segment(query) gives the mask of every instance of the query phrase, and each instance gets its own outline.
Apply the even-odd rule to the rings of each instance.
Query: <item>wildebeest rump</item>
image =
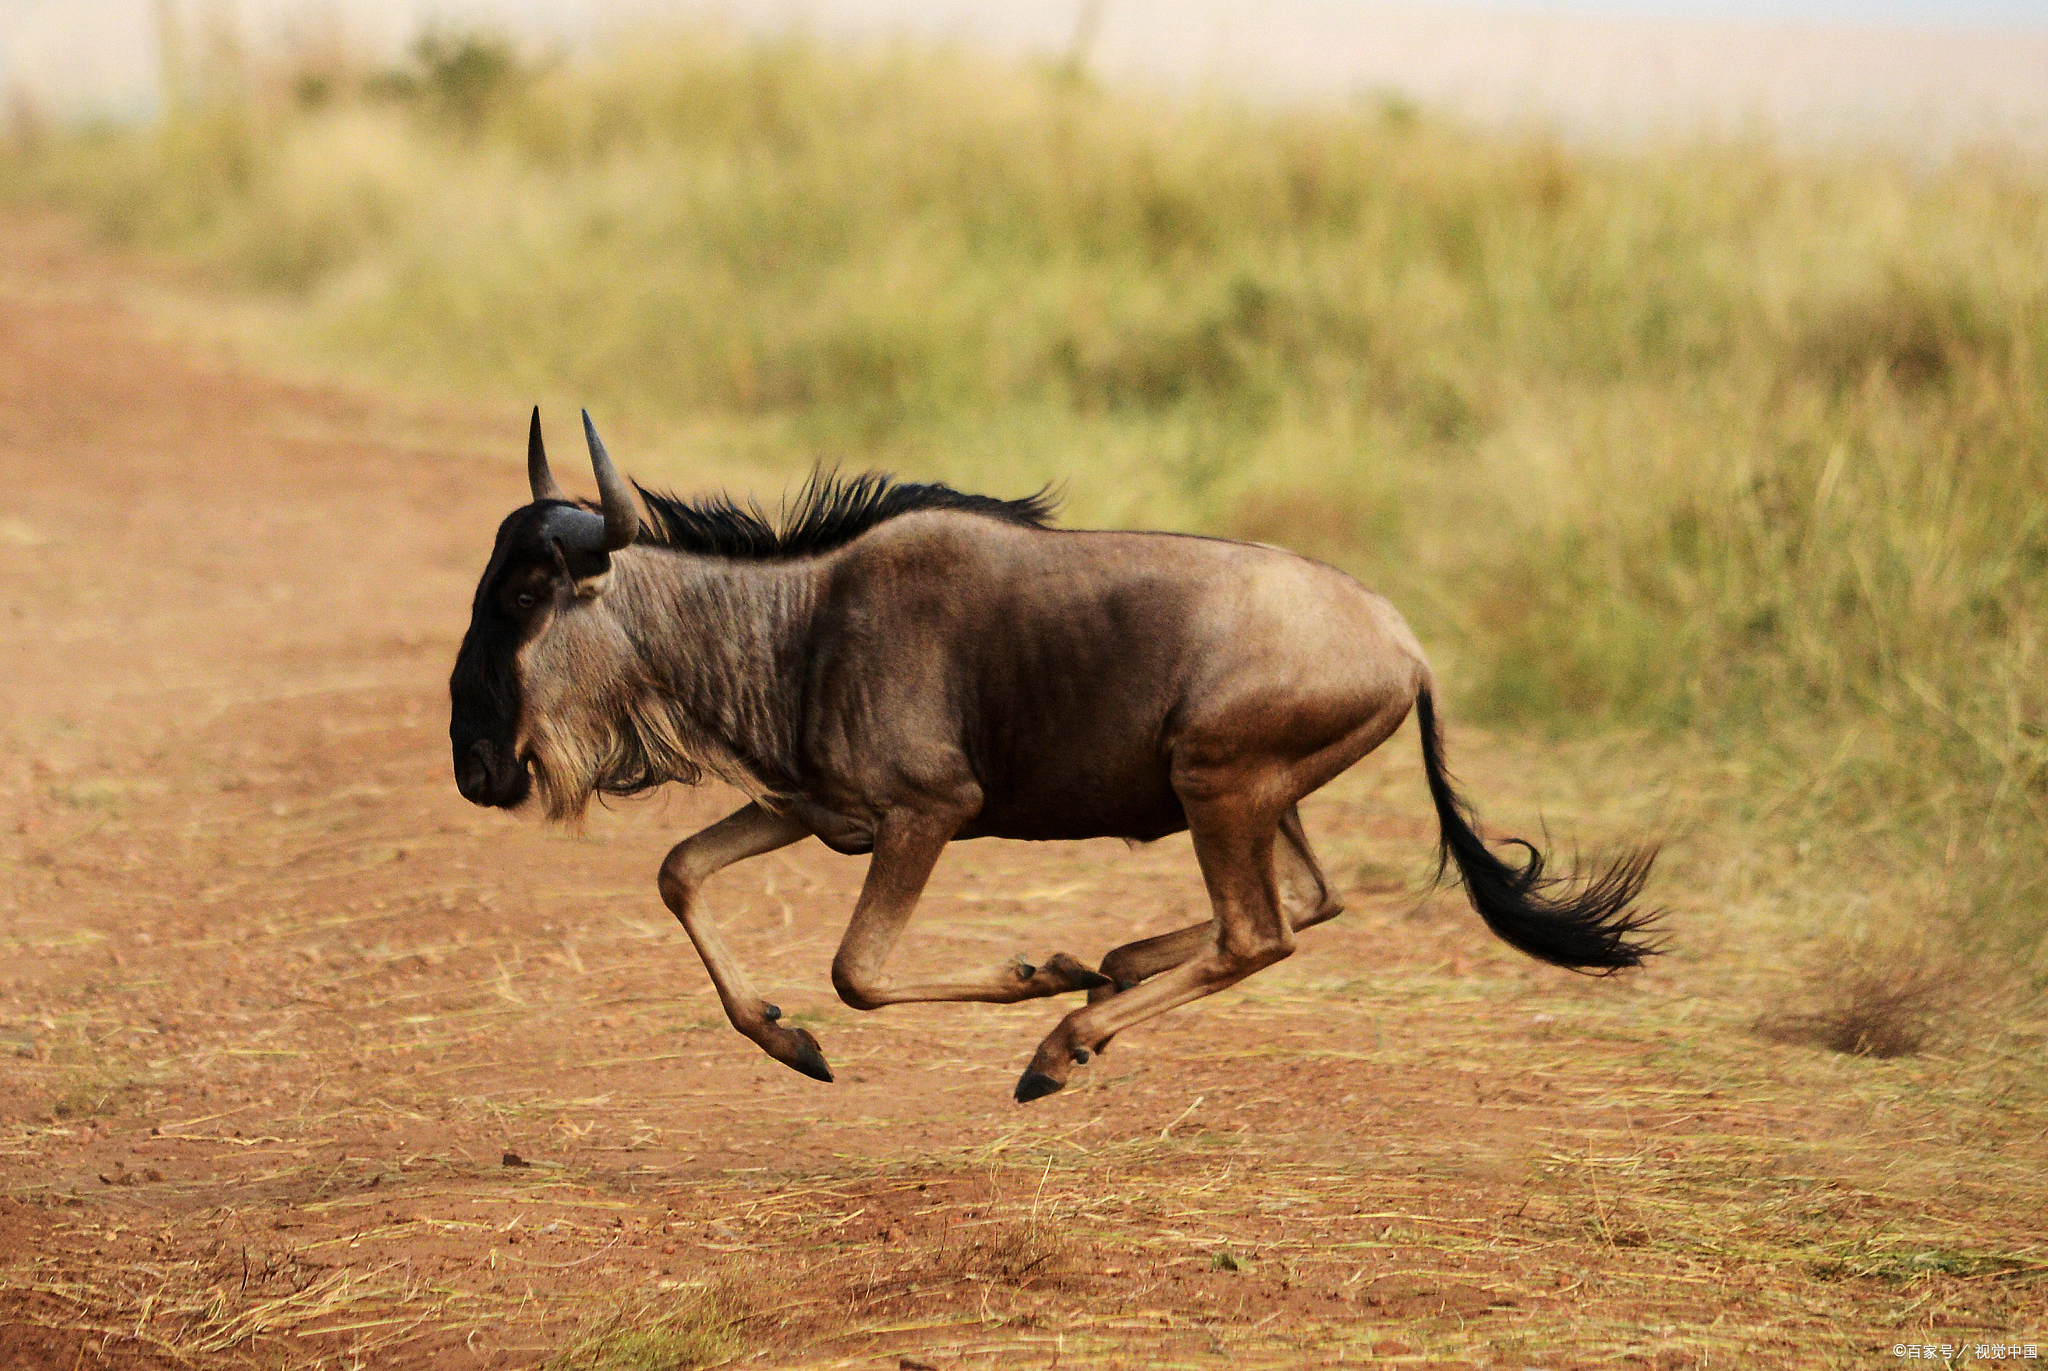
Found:
[[[577,817],[596,793],[628,794],[714,772],[755,796],[750,804],[673,848],[660,870],[659,891],[697,946],[734,1027],[780,1061],[820,1080],[832,1079],[817,1040],[757,994],[704,915],[695,892],[718,869],[814,835],[839,852],[874,855],[831,972],[837,993],[856,1009],[930,1000],[1008,1002],[1085,990],[1089,997],[1046,1037],[1016,1087],[1019,1101],[1050,1093],[1118,1031],[1235,982],[1291,953],[1296,932],[1341,912],[1309,848],[1295,805],[1385,740],[1414,707],[1446,862],[1456,865],[1476,909],[1499,937],[1558,966],[1604,971],[1637,964],[1652,949],[1638,937],[1650,918],[1634,909],[1651,857],[1633,853],[1592,878],[1551,876],[1533,845],[1512,865],[1482,842],[1444,769],[1429,666],[1408,627],[1390,604],[1331,567],[1270,547],[1176,534],[1055,530],[1043,498],[1003,501],[927,485],[814,477],[780,525],[724,499],[687,503],[641,490],[646,522],[584,415],[601,502],[567,501],[547,467],[536,410],[528,442],[532,501],[502,522],[451,681],[451,737],[458,788],[476,804],[515,807],[537,791],[552,819]],[[891,978],[885,965],[946,843],[971,837],[1152,839],[1188,828],[1214,908],[1211,921],[1110,950],[1097,972],[1066,953],[911,984]]]

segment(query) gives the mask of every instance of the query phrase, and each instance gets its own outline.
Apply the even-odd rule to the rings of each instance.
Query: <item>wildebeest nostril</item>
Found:
[[[487,797],[493,787],[495,751],[487,740],[477,740],[458,760],[456,771],[458,790],[467,798],[480,801]]]

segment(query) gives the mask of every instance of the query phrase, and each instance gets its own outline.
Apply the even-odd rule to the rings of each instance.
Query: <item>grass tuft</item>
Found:
[[[1808,982],[1808,998],[1815,1008],[1769,1015],[1758,1022],[1759,1033],[1775,1041],[1807,1043],[1845,1054],[1886,1059],[1915,1055],[1939,1035],[1948,1017],[1958,981],[1967,974],[1958,957],[1929,954],[1925,940],[1866,939],[1837,946],[1821,959]]]
[[[118,1087],[101,1077],[78,1077],[66,1085],[51,1102],[51,1116],[57,1120],[68,1121],[102,1117],[111,1114]]]
[[[1056,1286],[1072,1276],[1079,1246],[1048,1220],[1031,1216],[993,1222],[969,1231],[963,1238],[949,1243],[936,1253],[922,1278],[937,1281],[967,1280],[1017,1286]]]
[[[549,1371],[687,1371],[732,1360],[751,1350],[745,1327],[765,1305],[755,1284],[749,1276],[730,1273],[682,1293],[648,1296],[615,1309],[545,1364]]]

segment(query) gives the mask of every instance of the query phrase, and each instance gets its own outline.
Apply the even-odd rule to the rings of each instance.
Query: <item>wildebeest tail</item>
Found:
[[[1658,947],[1638,936],[1654,922],[1656,914],[1632,909],[1647,879],[1655,854],[1654,848],[1627,853],[1603,871],[1589,877],[1576,872],[1566,876],[1548,874],[1545,856],[1532,844],[1520,839],[1508,840],[1526,851],[1528,859],[1518,866],[1502,860],[1476,832],[1472,808],[1458,795],[1444,766],[1441,739],[1431,694],[1426,686],[1418,693],[1416,707],[1427,779],[1440,825],[1440,873],[1454,862],[1475,909],[1498,937],[1532,957],[1560,966],[1603,974],[1639,964]]]

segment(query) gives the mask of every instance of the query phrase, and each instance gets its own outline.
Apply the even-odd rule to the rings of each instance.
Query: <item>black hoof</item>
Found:
[[[1063,1088],[1064,1083],[1034,1070],[1028,1070],[1020,1079],[1015,1090],[1015,1098],[1018,1103],[1026,1103],[1055,1093]]]
[[[833,1083],[834,1077],[816,1039],[807,1029],[795,1029],[792,1034],[797,1040],[795,1048],[788,1056],[777,1057],[788,1066],[813,1079],[826,1083]]]
[[[1058,952],[1047,961],[1046,970],[1055,974],[1072,990],[1091,990],[1112,984],[1109,978],[1090,968],[1068,954]]]
[[[762,1012],[765,1019],[772,1023],[780,1020],[783,1014],[782,1008],[770,1002],[763,1002]]]

